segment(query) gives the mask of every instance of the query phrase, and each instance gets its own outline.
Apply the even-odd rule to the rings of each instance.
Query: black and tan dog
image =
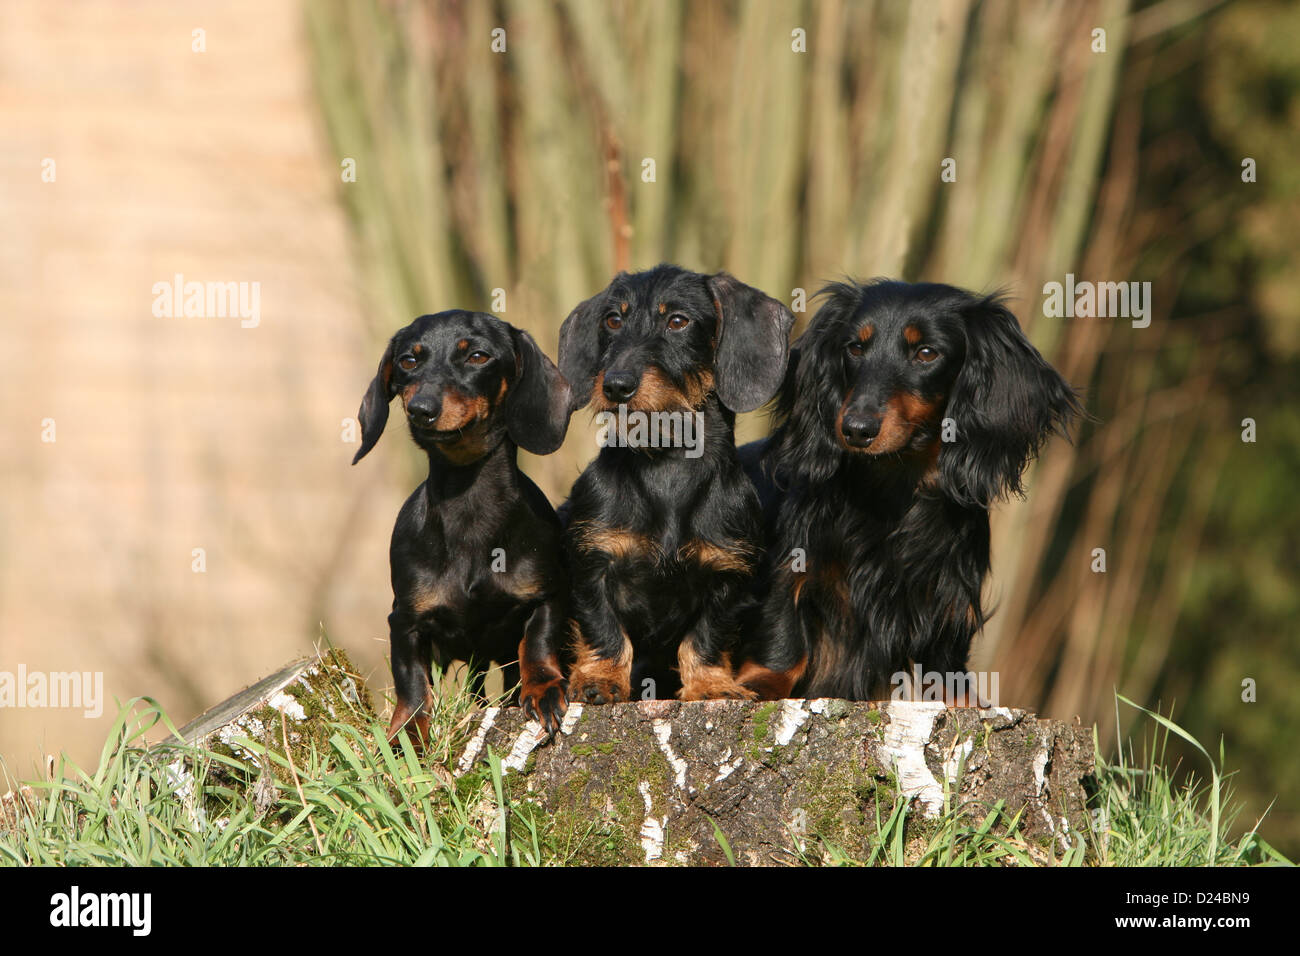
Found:
[[[741,456],[759,488],[771,527],[766,596],[761,624],[738,679],[762,697],[808,696],[871,699],[886,694],[893,676],[913,667],[946,674],[964,672],[971,642],[985,621],[980,590],[990,563],[989,507],[1003,496],[1020,493],[1022,472],[1052,432],[1064,432],[1080,410],[1074,391],[1026,339],[1015,318],[996,297],[980,296],[947,285],[879,281],[867,284],[833,284],[820,292],[827,299],[799,340],[777,408],[779,426],[769,439],[745,446]]]
[[[664,264],[646,272],[618,275],[605,290],[576,307],[561,329],[560,363],[579,407],[589,402],[611,419],[605,446],[575,484],[569,500],[565,544],[572,581],[575,661],[570,678],[570,699],[598,703],[629,699],[633,695],[689,699],[753,696],[735,682],[731,667],[738,640],[738,615],[748,596],[761,541],[761,516],[755,491],[741,468],[734,443],[734,414],[759,407],[776,392],[785,371],[792,314],[780,303],[724,273],[708,276]]]
[[[454,659],[471,662],[471,688],[480,693],[489,661],[502,663],[508,689],[522,678],[520,701],[529,714],[554,732],[564,711],[567,695],[559,654],[567,630],[567,583],[563,568],[559,520],[545,496],[516,466],[516,445],[537,454],[551,454],[563,441],[571,411],[570,387],[529,335],[489,315],[461,310],[422,316],[394,335],[363,398],[359,416],[363,441],[353,463],[368,453],[383,432],[393,396],[400,396],[413,439],[429,456],[429,476],[402,506],[392,537],[390,559],[394,602],[389,624],[396,702],[389,730],[390,738],[410,723],[418,744],[427,740],[431,663],[444,667]]]

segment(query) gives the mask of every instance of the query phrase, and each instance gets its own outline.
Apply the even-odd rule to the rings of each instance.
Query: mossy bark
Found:
[[[227,759],[207,763],[205,785],[218,784],[244,794],[263,813],[276,803],[279,789],[293,785],[291,766],[299,773],[312,764],[313,753],[325,753],[333,723],[343,723],[367,731],[377,720],[370,694],[360,673],[341,650],[329,649],[316,656],[296,661],[213,707],[180,729],[178,735],[161,744],[159,753],[166,756],[170,745],[181,743]],[[184,778],[194,772],[187,759],[181,757],[172,764],[173,772]]]
[[[727,862],[720,831],[737,863],[755,865],[793,863],[828,843],[852,855],[871,843],[880,806],[887,817],[899,793],[910,801],[916,820],[936,819],[947,807],[980,819],[999,800],[1010,814],[1021,813],[1021,833],[1029,839],[1063,841],[1084,823],[1084,780],[1093,773],[1093,744],[1089,730],[1006,708],[949,709],[940,704],[904,702],[857,703],[835,700],[791,700],[768,704],[722,700],[702,702],[649,701],[603,706],[571,704],[561,732],[550,742],[515,708],[489,708],[475,719],[474,733],[456,766],[463,773],[485,759],[489,749],[502,757],[513,800],[532,800],[552,818],[553,834],[590,848],[579,862],[615,864],[715,864]]]

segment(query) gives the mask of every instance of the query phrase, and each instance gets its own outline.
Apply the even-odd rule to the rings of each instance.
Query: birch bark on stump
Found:
[[[245,792],[260,814],[268,811],[278,798],[279,788],[289,784],[288,774],[255,748],[248,747],[249,741],[289,760],[298,767],[307,767],[312,749],[325,753],[333,723],[344,723],[365,731],[377,720],[370,695],[363,679],[343,651],[329,648],[318,655],[294,661],[194,718],[160,746],[159,752],[167,755],[169,746],[182,744],[221,754],[245,765],[241,772],[227,763],[213,764],[207,778]],[[187,800],[193,800],[192,774],[186,758],[178,756],[169,767],[182,784],[181,792]]]
[[[457,776],[486,769],[489,752],[500,757],[510,800],[535,804],[553,840],[578,848],[570,862],[592,864],[722,864],[727,858],[714,827],[723,835],[737,863],[766,866],[816,858],[828,845],[860,859],[900,797],[907,801],[917,826],[952,811],[979,822],[1000,801],[1008,815],[1019,814],[1021,837],[1059,854],[1086,825],[1086,781],[1094,774],[1092,729],[1008,708],[947,708],[941,703],[899,701],[867,702],[821,699],[762,702],[720,700],[699,702],[645,701],[599,706],[570,703],[561,731],[551,740],[516,707],[489,707],[470,715],[453,769]],[[323,750],[334,720],[367,730],[379,725],[364,683],[344,656],[334,651],[294,663],[220,704],[181,730],[182,740],[244,761],[247,773],[220,771],[262,811],[273,806],[282,776],[240,744],[248,738],[282,753],[286,739],[301,768],[311,745]]]
[[[600,850],[590,862],[633,864],[714,864],[727,862],[713,825],[725,836],[737,863],[756,865],[791,863],[821,839],[855,856],[875,833],[877,804],[886,816],[900,793],[923,820],[943,814],[946,788],[950,805],[980,820],[999,800],[1010,813],[1021,812],[1021,832],[1027,839],[1062,849],[1085,821],[1085,780],[1092,775],[1094,751],[1090,729],[1006,708],[947,708],[941,703],[892,701],[863,703],[821,699],[761,703],[725,700],[700,702],[646,701],[602,706],[571,704],[561,732],[551,742],[516,708],[489,708],[474,720],[473,734],[454,768],[461,775],[486,759],[489,749],[501,757],[513,800],[536,800],[558,826],[596,836]]]

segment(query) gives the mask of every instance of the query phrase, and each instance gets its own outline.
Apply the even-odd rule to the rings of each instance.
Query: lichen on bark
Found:
[[[826,700],[757,703],[719,700],[702,702],[650,701],[601,706],[571,705],[563,730],[548,743],[515,708],[496,708],[460,761],[462,770],[474,765],[490,749],[516,757],[512,793],[526,796],[551,815],[553,837],[589,847],[575,862],[641,864],[716,864],[726,862],[726,852],[715,834],[715,824],[739,864],[780,864],[807,859],[808,847],[820,841],[853,853],[871,844],[880,808],[888,812],[899,795],[910,802],[918,829],[951,806],[975,818],[1000,800],[1010,814],[1020,813],[1022,832],[1031,839],[1058,839],[1084,823],[1084,780],[1092,773],[1093,743],[1084,729],[1007,708],[947,709],[941,704],[902,702],[860,703]]]

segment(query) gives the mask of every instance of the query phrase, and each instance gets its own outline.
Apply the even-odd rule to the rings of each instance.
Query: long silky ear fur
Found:
[[[947,405],[946,414],[956,425],[956,441],[942,445],[939,461],[939,485],[946,496],[960,503],[986,508],[1002,497],[1023,494],[1022,473],[1054,431],[1068,438],[1071,424],[1082,411],[1076,392],[1027,340],[1017,321],[997,295],[975,300],[964,313],[967,353]]]
[[[844,454],[833,436],[834,420],[842,399],[844,387],[840,365],[829,360],[826,354],[825,339],[834,335],[844,316],[852,312],[858,292],[848,286],[829,286],[817,294],[828,297],[791,348],[789,366],[776,403],[774,418],[779,424],[768,458],[768,465],[775,480],[782,484],[825,481],[840,467]]]
[[[590,402],[597,374],[599,321],[601,317],[598,313],[597,306],[603,295],[603,291],[579,304],[564,321],[561,327],[559,339],[559,370],[570,386],[574,411]]]
[[[517,377],[506,399],[505,417],[508,434],[515,444],[534,454],[545,455],[556,451],[563,442],[572,412],[572,392],[569,384],[556,366],[543,352],[527,332],[512,328],[515,345]]]
[[[382,434],[389,415],[389,404],[395,393],[392,387],[393,351],[396,340],[395,335],[389,342],[380,360],[377,372],[364,393],[358,416],[362,434],[362,444],[351,462],[355,465],[372,449]]]
[[[771,399],[782,384],[788,359],[790,331],[794,323],[794,315],[786,306],[757,289],[744,284],[724,271],[709,277],[707,281],[719,318],[718,338],[715,354],[715,386],[719,398],[726,407],[736,413],[752,411]]]

